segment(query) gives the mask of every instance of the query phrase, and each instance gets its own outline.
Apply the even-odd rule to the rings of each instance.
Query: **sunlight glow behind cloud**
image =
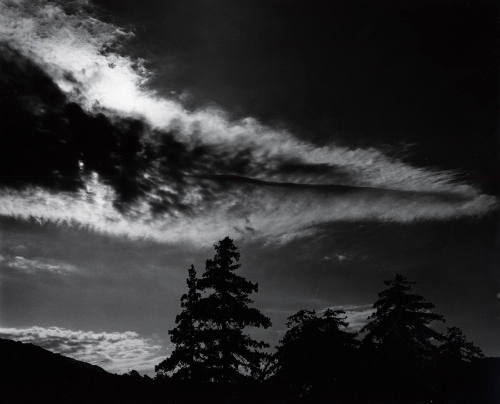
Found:
[[[430,219],[439,220],[486,214],[496,208],[496,198],[482,194],[474,186],[460,182],[454,172],[412,166],[388,156],[375,148],[351,149],[333,144],[321,147],[299,140],[287,131],[272,129],[251,118],[232,122],[223,111],[214,109],[186,110],[179,102],[166,98],[148,87],[148,78],[152,73],[147,71],[140,60],[134,60],[119,53],[121,43],[133,34],[115,25],[98,20],[82,8],[67,12],[62,3],[20,0],[0,0],[0,39],[37,63],[71,99],[77,101],[90,113],[102,112],[110,116],[130,116],[142,118],[153,128],[175,133],[177,140],[186,144],[198,143],[224,150],[227,155],[237,156],[239,152],[248,152],[252,163],[248,176],[267,181],[301,184],[340,184],[355,187],[374,187],[388,192],[361,189],[350,192],[325,192],[321,189],[293,190],[278,187],[238,186],[220,193],[214,201],[206,202],[194,184],[186,197],[191,208],[189,212],[171,212],[153,214],[146,200],[137,202],[126,214],[116,210],[113,204],[114,191],[96,178],[88,180],[87,189],[77,193],[56,193],[33,187],[20,191],[4,188],[0,195],[0,215],[82,226],[104,233],[138,238],[145,237],[166,242],[188,241],[205,244],[229,234],[235,237],[261,238],[287,241],[310,231],[313,226],[332,221],[375,220],[405,222]],[[296,160],[302,164],[323,165],[331,169],[321,173],[295,174],[275,169],[284,160]],[[349,180],[340,180],[329,172],[339,167]],[[157,180],[164,188],[169,186],[161,178]],[[399,191],[412,191],[406,195]],[[148,200],[155,199],[152,192]]]

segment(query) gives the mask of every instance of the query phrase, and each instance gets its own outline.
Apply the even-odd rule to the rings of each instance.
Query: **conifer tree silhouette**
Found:
[[[469,363],[484,356],[480,348],[476,346],[471,342],[468,341],[460,328],[456,327],[448,327],[446,333],[443,337],[442,343],[439,347],[439,353],[442,360],[450,364]]]
[[[336,396],[347,390],[357,362],[356,348],[358,344],[354,333],[348,331],[346,319],[344,311],[327,309],[321,315],[312,310],[301,310],[288,318],[287,324],[288,330],[280,342],[276,355],[276,377],[278,381],[285,384],[291,393],[302,398],[319,398],[319,396]]]
[[[467,340],[463,332],[457,327],[448,327],[446,333],[443,337],[442,343],[439,347],[440,395],[442,397],[458,399],[463,395],[463,392],[470,388],[471,381],[469,380],[473,369],[472,365],[479,359],[483,357],[482,350]]]
[[[199,308],[198,304],[201,296],[198,290],[198,281],[195,268],[192,264],[188,271],[187,285],[188,289],[187,293],[181,296],[181,303],[182,311],[176,318],[176,327],[169,331],[172,343],[175,344],[175,348],[171,355],[155,367],[155,371],[160,374],[173,374],[176,379],[187,381],[196,381],[200,379],[203,370],[202,363],[201,347],[198,312]]]
[[[442,339],[441,334],[429,326],[436,321],[445,321],[441,315],[433,313],[434,305],[426,301],[424,297],[411,293],[413,283],[401,275],[397,274],[394,279],[384,282],[387,288],[379,293],[379,298],[373,305],[375,312],[369,317],[369,321],[360,332],[366,333],[363,341],[365,355],[371,355],[372,361],[372,379],[377,390],[394,393],[397,399],[401,399],[405,396],[419,394],[426,395],[433,387],[433,376],[435,372],[435,362],[438,353],[436,343]]]
[[[227,383],[237,382],[258,368],[264,355],[260,349],[267,347],[266,343],[257,341],[244,333],[244,328],[248,326],[268,328],[272,322],[258,310],[249,306],[253,301],[249,298],[250,294],[258,291],[258,285],[234,273],[240,266],[239,261],[240,255],[237,248],[228,236],[214,245],[216,253],[213,258],[206,261],[206,269],[198,284],[199,290],[204,293],[199,302],[201,308],[203,342],[205,348],[203,365],[208,375],[208,380],[212,382]]]

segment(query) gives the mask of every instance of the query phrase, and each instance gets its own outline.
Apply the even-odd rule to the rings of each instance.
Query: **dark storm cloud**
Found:
[[[221,110],[207,108],[189,111],[177,100],[164,97],[147,87],[151,75],[142,62],[119,53],[122,41],[132,36],[115,25],[101,21],[89,15],[87,2],[74,2],[68,9],[55,2],[2,1],[0,38],[4,41],[1,107],[7,117],[2,123],[0,178],[4,186],[0,214],[88,226],[99,231],[136,237],[152,237],[163,241],[213,239],[228,234],[289,240],[321,223],[338,220],[375,220],[408,222],[424,219],[445,219],[486,214],[495,208],[496,200],[460,178],[455,172],[414,166],[388,156],[378,149],[339,146],[332,143],[322,146],[301,140],[286,130],[267,126],[252,118],[232,120]]]
[[[120,198],[127,200],[140,193],[142,185],[140,175],[148,164],[146,160],[148,156],[146,147],[140,139],[144,125],[138,120],[117,119],[113,122],[102,114],[92,115],[85,112],[77,104],[70,102],[47,74],[25,57],[2,43],[0,60],[2,72],[0,79],[2,86],[2,94],[0,106],[4,116],[0,123],[1,139],[0,180],[4,186],[20,188],[27,185],[40,186],[64,190],[74,190],[83,186],[86,173],[96,171],[107,181],[113,184]],[[84,162],[84,170],[80,164]]]
[[[116,194],[116,206],[123,208],[154,189],[157,199],[154,203],[156,210],[185,209],[189,207],[181,202],[184,190],[189,184],[188,176],[206,171],[244,173],[250,164],[249,152],[244,150],[230,156],[230,152],[203,145],[188,145],[179,141],[169,132],[156,132],[138,118],[108,117],[102,113],[90,114],[69,99],[44,72],[30,60],[4,44],[0,44],[1,54],[0,61],[2,72],[0,79],[2,87],[0,107],[6,118],[0,122],[0,130],[3,135],[0,139],[0,180],[2,185],[17,188],[29,186],[39,186],[62,191],[67,190],[74,191],[85,186],[85,178],[93,172],[98,173],[104,183],[111,185]],[[156,177],[161,176],[163,182],[168,183],[170,190],[159,190],[152,177],[153,170],[157,170]]]

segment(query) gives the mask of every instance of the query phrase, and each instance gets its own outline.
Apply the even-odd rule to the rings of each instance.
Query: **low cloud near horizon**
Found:
[[[144,338],[134,331],[118,332],[101,332],[74,330],[58,327],[45,327],[33,326],[26,328],[10,328],[0,327],[0,337],[37,345],[50,351],[99,366],[112,373],[126,373],[133,369],[143,373],[151,373],[155,365],[165,358],[166,354],[162,354],[162,346],[150,338]]]
[[[375,311],[375,310],[372,304],[364,304],[362,305],[341,305],[329,307],[329,309],[336,310],[341,310],[345,312],[345,320],[348,324],[349,331],[358,332],[368,323],[368,319]]]

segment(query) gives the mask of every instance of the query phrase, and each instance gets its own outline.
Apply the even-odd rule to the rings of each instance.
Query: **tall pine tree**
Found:
[[[400,399],[409,394],[427,394],[432,388],[435,369],[435,362],[438,354],[437,344],[442,338],[441,334],[430,326],[434,321],[444,321],[442,316],[432,312],[434,305],[421,296],[411,293],[413,282],[398,274],[391,280],[384,282],[387,288],[379,293],[379,298],[374,304],[375,312],[369,317],[369,321],[362,330],[365,334],[363,342],[366,354],[372,357],[372,380],[376,383],[376,388],[382,391],[391,392]]]
[[[202,361],[201,343],[200,338],[198,313],[200,297],[198,289],[198,281],[195,268],[192,264],[188,271],[187,285],[188,289],[187,293],[181,296],[181,303],[182,311],[176,318],[176,327],[169,331],[172,343],[175,344],[175,348],[171,355],[154,368],[157,373],[167,375],[172,374],[175,379],[186,381],[196,381],[201,379],[203,370]]]
[[[204,349],[204,357],[203,366],[208,375],[208,380],[212,382],[227,383],[233,383],[243,379],[247,375],[257,370],[264,355],[261,350],[268,345],[263,342],[256,341],[243,331],[248,326],[268,328],[271,324],[270,320],[257,309],[248,306],[253,302],[248,295],[258,291],[258,285],[234,273],[240,266],[239,261],[240,255],[237,248],[231,239],[227,237],[214,245],[216,253],[214,257],[206,261],[206,269],[198,284],[198,288],[203,294],[199,302],[201,317],[201,330]]]

